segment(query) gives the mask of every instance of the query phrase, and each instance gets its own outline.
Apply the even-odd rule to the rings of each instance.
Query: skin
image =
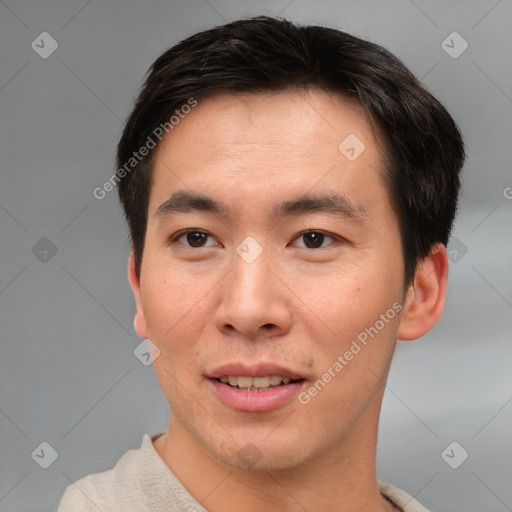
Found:
[[[138,278],[132,253],[128,272],[136,303],[135,329],[141,337],[150,339],[161,352],[152,365],[172,412],[167,432],[154,442],[155,449],[193,496],[210,512],[327,510],[352,512],[397,510],[378,492],[375,467],[378,421],[384,388],[397,338],[406,340],[420,337],[438,321],[443,307],[448,265],[444,246],[436,245],[429,256],[419,264],[413,284],[404,288],[402,252],[398,223],[382,179],[382,156],[372,131],[356,103],[314,90],[237,96],[220,94],[201,101],[163,140],[156,155],[142,267]],[[307,379],[304,390],[316,382],[361,333],[397,302],[404,310],[391,321],[305,406],[295,399],[272,412],[237,412],[218,400],[205,376],[214,368],[228,362],[273,362],[292,369]],[[270,214],[273,205],[306,194],[337,193],[366,210],[359,220],[317,211],[275,219]],[[182,212],[154,217],[157,210],[174,192],[181,190],[204,194],[228,206],[231,216],[202,211]],[[264,250],[251,265],[238,255],[235,248],[249,235],[258,241]],[[349,161],[337,147],[349,134],[356,134],[366,148],[355,161]],[[186,236],[168,241],[183,229],[196,228],[209,234],[201,247],[190,247]],[[249,468],[237,454],[248,443],[255,445],[259,457]],[[326,234],[320,248],[314,248],[302,232],[312,229]]]

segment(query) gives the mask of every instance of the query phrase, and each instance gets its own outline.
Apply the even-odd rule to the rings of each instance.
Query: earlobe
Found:
[[[426,334],[440,319],[444,306],[447,281],[448,277],[448,263],[446,247],[442,244],[437,244],[432,249],[430,253],[426,258],[419,262],[415,274],[414,280],[409,289],[405,300],[404,307],[397,334],[398,340],[414,340]]]
[[[142,306],[140,279],[136,271],[136,267],[134,253],[133,249],[130,253],[128,265],[128,279],[134,295],[136,311],[134,321],[134,329],[140,337],[145,339],[148,338],[147,332],[147,328],[144,313]]]

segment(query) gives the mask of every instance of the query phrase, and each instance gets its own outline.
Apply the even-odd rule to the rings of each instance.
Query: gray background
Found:
[[[0,3],[0,170],[0,511],[54,511],[67,484],[86,474],[110,468],[126,450],[139,446],[143,434],[165,431],[169,410],[150,367],[144,366],[132,353],[140,342],[133,330],[133,303],[126,277],[127,233],[114,190],[100,202],[91,193],[113,173],[115,145],[148,66],[164,49],[197,31],[244,16],[277,13],[296,21],[332,25],[383,45],[399,56],[450,110],[464,131],[468,153],[460,211],[451,248],[452,263],[446,312],[438,326],[421,341],[399,344],[383,407],[378,458],[379,477],[403,488],[434,511],[499,512],[512,509],[512,386],[510,330],[512,326],[512,203],[511,146],[512,118],[511,1],[455,1],[273,1],[255,2],[227,0],[156,1],[86,0],[59,1],[7,0]],[[459,58],[449,57],[440,44],[455,30],[470,44]],[[45,440],[59,453],[49,469],[42,469],[30,455]],[[46,30],[60,45],[53,54],[44,60],[30,45]],[[466,450],[470,457],[457,469],[452,469],[440,455],[453,440],[460,444],[450,454],[453,465]],[[53,256],[49,245],[46,236],[58,250]],[[449,44],[460,50],[461,40]]]

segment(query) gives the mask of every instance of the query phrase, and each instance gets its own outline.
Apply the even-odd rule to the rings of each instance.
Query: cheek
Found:
[[[206,302],[204,298],[206,292],[201,283],[183,278],[180,272],[173,268],[173,271],[154,272],[146,277],[143,283],[142,301],[149,337],[162,349],[172,348],[176,350],[193,347],[193,340],[197,338],[196,332],[200,329],[204,320],[204,310]]]
[[[340,319],[340,334],[336,337],[330,337],[331,343],[323,345],[324,351],[317,346],[316,354],[322,353],[317,362],[318,375],[301,396],[301,403],[307,403],[312,407],[310,417],[321,418],[324,424],[341,424],[345,421],[354,421],[383,387],[394,350],[396,329],[398,321],[398,315],[391,305],[387,308],[382,309],[383,313],[369,312],[357,317],[348,318],[352,312],[347,312],[347,320],[342,323]],[[389,312],[385,322],[380,315]],[[367,323],[364,318],[373,318]]]
[[[344,269],[334,268],[325,276],[310,277],[297,284],[296,289],[301,291],[297,294],[304,304],[310,311],[309,316],[316,317],[322,321],[334,337],[338,339],[347,339],[361,328],[387,309],[392,303],[393,292],[384,282],[383,278],[384,272],[372,269],[370,264],[349,272]]]
[[[400,297],[400,288],[395,280],[377,266],[365,265],[364,272],[348,274],[332,273],[336,277],[329,280],[321,280],[322,286],[310,286],[305,288],[302,295],[303,301],[309,308],[304,317],[309,319],[306,323],[311,353],[315,353],[318,365],[317,370],[323,373],[331,368],[339,356],[347,355],[342,363],[343,371],[335,372],[338,377],[332,389],[336,388],[339,383],[347,379],[343,386],[351,387],[354,382],[361,383],[368,379],[368,369],[374,369],[376,374],[382,373],[393,350],[396,331],[399,319]],[[318,336],[320,332],[319,325],[323,333],[321,341]],[[343,392],[339,397],[345,396]]]

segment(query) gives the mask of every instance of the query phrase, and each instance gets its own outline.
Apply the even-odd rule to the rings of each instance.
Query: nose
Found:
[[[254,339],[282,335],[290,331],[292,318],[290,307],[290,291],[278,275],[279,271],[275,262],[269,257],[265,257],[265,251],[254,262],[248,263],[236,254],[234,256],[234,265],[231,270],[220,283],[219,291],[221,295],[220,305],[216,312],[216,326],[223,334],[235,337],[244,337]]]

